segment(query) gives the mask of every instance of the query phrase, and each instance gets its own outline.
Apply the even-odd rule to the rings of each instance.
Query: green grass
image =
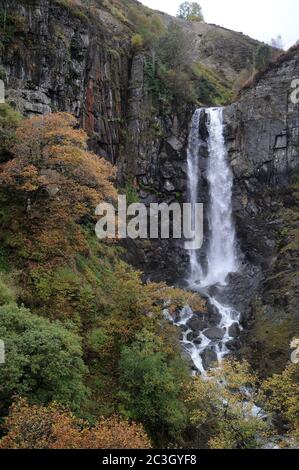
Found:
[[[233,96],[233,91],[230,85],[221,81],[215,72],[199,63],[193,65],[193,71],[197,77],[201,80],[199,91],[201,91],[202,99],[209,99],[217,105],[222,105],[226,104],[232,100]],[[201,104],[205,104],[204,102]]]

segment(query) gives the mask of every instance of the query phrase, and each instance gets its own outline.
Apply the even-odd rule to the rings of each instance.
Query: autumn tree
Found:
[[[113,201],[118,194],[113,184],[115,171],[110,163],[87,150],[87,133],[79,129],[75,117],[65,113],[54,113],[44,116],[35,117],[19,122],[15,136],[16,142],[12,149],[12,159],[0,165],[1,204],[5,213],[1,225],[10,252],[14,252],[20,263],[29,263],[33,277],[26,280],[33,287],[37,281],[41,287],[43,274],[51,281],[51,274],[58,264],[65,266],[66,260],[73,258],[75,254],[88,254],[89,249],[82,225],[96,224],[95,208],[101,201],[108,200]],[[35,291],[30,299],[23,299],[29,303],[37,297]],[[37,263],[39,272],[35,272]],[[12,202],[11,194],[15,194]],[[72,305],[72,313],[76,310]],[[63,308],[57,309],[63,312]]]
[[[93,320],[87,323],[86,334],[86,355],[91,358],[94,374],[90,377],[89,384],[91,381],[96,404],[105,407],[108,402],[112,408],[129,410],[128,416],[138,421],[149,420],[152,412],[152,420],[157,422],[156,410],[159,406],[159,396],[156,395],[155,408],[151,409],[147,405],[145,414],[141,417],[140,407],[136,410],[134,401],[127,402],[127,393],[117,395],[120,388],[125,392],[127,388],[124,367],[120,363],[124,358],[124,348],[129,348],[129,352],[142,331],[146,338],[156,338],[154,349],[159,350],[163,357],[163,367],[172,378],[174,363],[177,359],[183,368],[180,358],[181,353],[179,341],[179,331],[163,316],[163,310],[167,304],[170,315],[187,304],[191,304],[195,311],[205,311],[206,307],[205,302],[196,294],[172,288],[163,283],[143,283],[140,274],[124,263],[119,261],[115,266],[106,269],[99,282],[96,278],[99,295],[99,307],[95,312]],[[143,347],[145,355],[148,347],[148,341],[138,341],[141,357]],[[178,395],[177,401],[178,407],[182,406],[182,398]],[[166,419],[163,408],[162,422]],[[115,390],[115,396],[111,394],[111,389]],[[140,371],[144,365],[140,364]],[[181,388],[178,380],[178,388]]]
[[[239,74],[234,84],[233,88],[235,93],[238,94],[240,91],[244,86],[250,79],[252,77],[253,71],[248,69],[242,69]]]
[[[197,445],[201,446],[207,442],[210,448],[237,449],[257,448],[262,446],[264,442],[264,434],[268,429],[267,425],[253,410],[258,399],[257,384],[257,378],[246,362],[225,361],[218,369],[210,372],[207,379],[195,378],[187,393],[186,404],[189,410],[191,423],[195,426],[195,440]]]
[[[42,193],[50,198],[58,200],[65,209],[71,211],[73,218],[78,219],[86,214],[88,210],[94,209],[99,202],[116,196],[116,191],[111,181],[114,175],[114,170],[110,164],[87,150],[87,134],[82,130],[78,129],[76,120],[72,115],[65,113],[55,113],[24,120],[19,124],[16,133],[16,144],[13,149],[14,159],[4,164],[0,169],[0,181],[5,187],[24,193],[29,197],[33,198]]]
[[[299,442],[299,397],[298,393],[299,375],[299,365],[290,363],[281,374],[274,374],[263,382],[262,387],[262,391],[266,410],[283,423],[289,427],[289,434],[295,438],[298,444]]]
[[[36,403],[47,403],[54,400],[81,411],[86,417],[108,416],[116,412],[138,422],[146,423],[153,436],[157,429],[165,443],[177,439],[185,422],[184,405],[181,393],[185,368],[180,357],[179,331],[163,317],[163,310],[168,304],[169,313],[189,303],[198,312],[206,305],[192,293],[170,288],[164,284],[144,283],[141,274],[120,260],[121,248],[101,242],[95,236],[94,207],[103,200],[113,200],[117,195],[112,183],[114,171],[110,163],[87,151],[86,134],[78,128],[76,120],[68,114],[59,113],[21,121],[16,132],[16,142],[12,149],[14,158],[0,165],[0,197],[2,208],[0,216],[0,241],[11,265],[19,267],[12,275],[14,283],[19,286],[16,295],[18,304],[24,303],[30,310],[12,305],[3,305],[3,324],[0,323],[0,337],[7,341],[7,353],[10,359],[0,371],[5,376],[1,382],[3,402],[6,410],[14,394],[22,395]],[[125,369],[135,355],[135,347],[139,351],[140,363],[138,382],[142,388],[142,396],[146,396],[146,388],[152,391],[154,400],[149,397],[145,407],[137,399],[132,376],[128,375],[127,385]],[[90,393],[86,401],[84,381],[85,366],[82,360],[81,342],[84,349],[84,361],[88,366],[88,385]],[[0,298],[2,304],[15,300],[8,287]],[[149,375],[146,371],[147,362],[146,355],[149,350]],[[144,341],[139,338],[141,330],[143,335],[151,340]],[[152,374],[158,387],[148,379]],[[163,429],[159,424],[160,409]],[[80,332],[80,338],[73,332]]]
[[[82,420],[77,418],[67,410],[60,407],[56,404],[51,404],[47,406],[30,405],[26,399],[18,399],[12,406],[8,417],[6,418],[3,426],[6,434],[0,441],[0,449],[140,449],[151,448],[151,444],[142,426],[133,422],[130,423],[121,419],[116,416],[100,420],[92,427]]]

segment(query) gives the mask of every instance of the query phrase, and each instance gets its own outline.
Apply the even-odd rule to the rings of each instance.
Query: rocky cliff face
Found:
[[[127,147],[126,134],[131,132],[131,125],[127,128],[126,122],[136,119],[138,104],[142,113],[137,117],[139,128],[149,119],[149,108],[152,104],[150,99],[144,105],[138,101],[147,94],[147,85],[144,73],[145,60],[137,56],[133,59],[134,54],[131,45],[131,38],[135,32],[135,26],[127,18],[128,6],[142,6],[134,0],[116,3],[116,7],[105,1],[100,0],[89,6],[78,0],[72,2],[60,0],[0,0],[0,34],[1,48],[0,52],[1,76],[5,82],[7,93],[7,100],[23,112],[27,116],[61,110],[71,112],[79,118],[84,129],[89,132],[92,149],[115,162],[121,156],[133,152],[132,159],[139,158],[140,144],[131,145],[130,139]],[[176,20],[186,31],[192,44],[193,55],[192,60],[213,69],[225,87],[230,87],[241,69],[251,62],[257,42],[240,34],[214,26],[204,24],[192,25],[180,20]],[[221,41],[230,52],[230,64],[222,67],[216,41]],[[159,134],[161,140],[159,116],[149,127],[149,132]],[[170,109],[174,124],[173,135],[175,136],[182,127]],[[168,136],[171,132],[169,119],[162,126]],[[160,15],[166,26],[172,18],[166,15]],[[139,86],[142,97],[136,95]],[[148,144],[148,135],[144,146]],[[157,110],[151,109],[153,115]]]
[[[299,52],[297,48],[280,63],[271,66],[269,70],[259,78],[256,84],[243,92],[239,100],[232,105],[225,108],[225,118],[227,125],[227,143],[235,181],[235,193],[234,198],[235,214],[242,251],[247,253],[248,259],[254,264],[259,264],[264,270],[273,260],[273,249],[276,241],[272,239],[277,212],[280,207],[279,196],[283,193],[282,187],[287,187],[291,182],[299,163],[299,106],[291,101],[292,87],[292,81],[299,76]]]
[[[299,76],[299,53],[297,48],[283,60],[272,65],[268,71],[258,78],[257,83],[250,88],[243,91],[237,103],[227,107],[225,111],[227,123],[229,127],[227,137],[232,165],[236,180],[241,178],[249,180],[253,178],[264,183],[279,184],[288,182],[291,171],[298,166],[298,136],[299,128],[298,105],[292,102],[291,96],[293,92],[292,83]]]
[[[254,296],[249,286],[248,292],[252,297],[250,304],[251,319],[250,324],[252,329],[247,335],[246,342],[251,345],[245,349],[264,373],[278,369],[288,357],[290,339],[298,334],[299,326],[298,291],[298,206],[296,178],[299,164],[299,106],[291,100],[292,89],[291,82],[299,76],[299,50],[295,47],[285,58],[270,67],[268,71],[258,78],[254,86],[244,91],[236,103],[226,108],[225,115],[227,126],[227,140],[232,167],[235,179],[234,190],[234,210],[241,250],[245,257],[244,262],[254,266],[254,278],[261,280],[257,283],[250,281],[258,288]]]
[[[130,68],[130,38],[128,26],[113,17],[110,12],[100,8],[86,11],[74,8],[66,2],[40,0],[36,1],[0,1],[2,26],[1,73],[6,84],[7,102],[11,103],[27,116],[61,110],[70,112],[79,118],[83,127],[90,134],[92,149],[114,161],[119,153],[122,132],[121,123],[125,110]]]

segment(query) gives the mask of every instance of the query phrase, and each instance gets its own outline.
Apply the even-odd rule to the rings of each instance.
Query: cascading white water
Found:
[[[188,176],[189,202],[190,201],[192,208],[192,213],[194,213],[195,204],[197,203],[199,178],[199,151],[201,139],[200,140],[199,129],[200,118],[205,109],[197,109],[193,116],[189,136],[187,154]],[[197,251],[193,250],[189,250],[190,266],[191,271],[190,275],[192,279],[197,280],[202,278],[202,269],[197,257]]]
[[[237,261],[235,245],[235,230],[232,218],[232,193],[233,177],[227,159],[227,153],[223,131],[223,108],[212,108],[207,110],[197,109],[193,116],[189,138],[188,153],[188,173],[189,197],[192,205],[198,202],[199,190],[199,175],[200,145],[202,141],[200,134],[200,119],[204,111],[208,116],[208,137],[209,159],[207,177],[210,188],[210,207],[209,218],[210,236],[207,255],[207,269],[204,275],[197,251],[189,251],[190,265],[189,284],[191,289],[200,291],[205,288],[217,284],[224,285],[229,273],[237,271]],[[216,298],[210,297],[210,302],[219,312],[221,320],[217,328],[223,331],[223,340],[214,341],[205,336],[205,329],[201,332],[196,342],[188,341],[187,336],[191,331],[188,327],[188,322],[193,314],[191,309],[182,309],[181,318],[176,324],[184,328],[182,344],[192,359],[195,366],[200,373],[204,374],[205,370],[203,366],[202,353],[208,348],[212,348],[216,355],[219,362],[229,351],[226,345],[231,339],[230,332],[230,327],[235,323],[239,324],[240,315],[231,306],[221,304]]]
[[[208,141],[209,151],[209,163],[207,176],[210,188],[210,215],[209,213],[210,236],[207,260],[208,262],[207,274],[201,285],[212,285],[217,283],[224,284],[228,274],[236,271],[237,267],[235,249],[235,230],[232,218],[232,194],[233,178],[232,173],[227,161],[227,152],[223,132],[223,108],[212,108],[206,110],[208,117],[208,129],[209,137]]]

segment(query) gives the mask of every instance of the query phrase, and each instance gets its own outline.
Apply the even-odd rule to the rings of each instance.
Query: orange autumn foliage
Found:
[[[110,163],[87,150],[87,134],[82,130],[76,128],[76,120],[72,115],[65,113],[54,113],[44,116],[40,116],[25,120],[20,123],[16,132],[16,144],[13,149],[14,158],[0,166],[0,182],[4,187],[25,193],[30,197],[47,196],[60,206],[70,210],[74,219],[78,220],[88,212],[94,209],[98,203],[109,198],[114,199],[117,194],[111,180],[115,177],[115,170]]]
[[[141,425],[121,420],[116,416],[99,420],[95,426],[91,427],[84,421],[77,418],[71,413],[60,408],[56,404],[52,404],[47,407],[43,406],[31,405],[24,399],[18,399],[11,407],[9,416],[5,420],[4,428],[7,430],[7,434],[0,440],[0,449],[127,449],[150,448],[151,444],[150,441]]]
[[[0,165],[0,185],[3,193],[14,194],[15,203],[10,208],[10,222],[7,228],[11,233],[10,242],[13,248],[21,247],[21,257],[35,261],[48,260],[55,265],[55,258],[64,258],[73,252],[85,254],[89,251],[79,225],[84,221],[97,222],[94,213],[97,205],[104,200],[115,200],[118,194],[113,184],[115,169],[110,163],[87,150],[87,134],[82,130],[78,129],[76,120],[72,115],[65,113],[55,113],[24,120],[19,123],[16,133],[16,143],[12,150],[13,159]]]

